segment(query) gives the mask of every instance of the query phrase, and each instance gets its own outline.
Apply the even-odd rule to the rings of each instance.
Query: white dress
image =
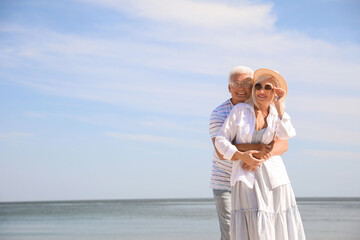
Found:
[[[301,218],[298,209],[293,191],[290,183],[285,184],[274,188],[271,186],[269,176],[266,168],[263,163],[255,172],[255,181],[253,187],[249,188],[243,181],[237,181],[232,188],[232,201],[231,224],[230,230],[231,240],[305,240],[305,235]],[[266,128],[259,131],[254,131],[252,139],[252,143],[260,143]]]

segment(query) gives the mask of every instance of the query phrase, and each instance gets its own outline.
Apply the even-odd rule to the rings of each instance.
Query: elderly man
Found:
[[[221,236],[221,240],[231,240],[229,235],[230,229],[231,203],[231,192],[230,179],[232,168],[232,161],[225,160],[221,154],[216,149],[215,144],[214,146],[213,161],[210,187],[212,188],[220,225]],[[229,82],[228,89],[232,97],[213,110],[210,119],[209,131],[213,144],[217,135],[218,130],[222,127],[223,123],[233,107],[237,104],[246,102],[250,98],[253,82],[253,70],[244,66],[237,66],[229,73]],[[235,146],[240,150],[247,153],[247,155],[244,166],[248,170],[254,170],[267,159],[272,155],[281,155],[286,152],[288,148],[288,144],[287,140],[281,140],[276,139],[270,145],[258,144],[239,144]]]

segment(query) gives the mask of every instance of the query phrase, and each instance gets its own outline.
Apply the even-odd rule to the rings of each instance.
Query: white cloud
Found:
[[[165,129],[179,132],[182,132],[203,133],[208,124],[207,122],[203,123],[202,121],[201,125],[195,122],[188,122],[170,121],[154,119],[148,119],[144,121],[140,121],[141,126],[149,127],[157,129]],[[202,127],[196,127],[200,125]]]
[[[342,151],[326,150],[305,150],[304,153],[309,156],[318,158],[327,159],[335,159],[341,161],[357,159],[360,160],[360,152]]]
[[[6,141],[10,140],[13,140],[26,137],[32,136],[32,134],[27,132],[9,132],[5,133],[0,133],[0,140]]]
[[[316,114],[331,114],[343,117],[344,116],[360,117],[360,111],[356,111],[360,103],[360,97],[338,96],[337,97],[331,96],[325,96],[321,95],[317,96],[299,96],[290,96],[288,100],[288,104],[293,112],[295,111],[301,113],[305,113],[309,116]]]
[[[183,51],[167,46],[149,45],[133,42],[129,42],[123,39],[101,39],[39,31],[38,33],[24,36],[31,46],[30,50],[36,58],[24,57],[23,53],[28,51],[26,46],[14,46],[10,52],[8,47],[3,49],[4,66],[8,66],[12,61],[14,67],[21,66],[31,68],[35,71],[35,76],[30,78],[7,75],[6,78],[39,90],[45,94],[125,105],[141,106],[143,103],[147,109],[170,111],[176,109],[179,114],[205,114],[223,99],[227,97],[226,84],[226,74],[237,62],[247,62],[254,66],[269,66],[271,61],[281,68],[290,81],[338,84],[338,73],[343,75],[342,87],[360,84],[353,77],[357,68],[357,62],[347,62],[340,59],[322,60],[330,54],[342,55],[340,48],[321,49],[316,40],[310,49],[321,52],[326,52],[326,56],[319,54],[304,56],[303,47],[296,52],[295,45],[301,46],[300,42],[279,36],[268,50],[261,50],[264,44],[255,39],[248,39],[252,46],[245,45],[242,39],[236,46],[231,44],[235,40],[227,35],[223,37],[229,40],[231,50],[223,46],[222,41],[217,45],[213,42],[204,44],[202,48],[195,51]],[[172,69],[178,72],[192,72],[219,76],[219,84],[194,81],[183,80],[175,76],[160,76],[153,73],[139,73],[137,67],[157,69]],[[285,42],[293,42],[287,47],[284,43],[283,55],[276,55],[273,49]],[[39,66],[56,73],[51,76],[36,76],[42,74],[37,71]],[[317,99],[318,103],[313,101],[310,107],[317,105],[327,106],[324,99]],[[284,59],[284,55],[292,56],[295,66]],[[309,65],[318,70],[314,71],[299,71],[299,69],[309,69]],[[334,101],[334,105],[339,105],[347,100]],[[337,65],[336,73],[327,71]],[[351,101],[359,101],[355,98],[347,98]],[[141,55],[141,62],[136,56]],[[296,94],[296,90],[292,90],[292,94]],[[304,98],[300,98],[305,102],[309,102]],[[171,103],[164,99],[172,99]],[[344,106],[341,111],[349,108]],[[44,40],[42,36],[49,36]],[[328,107],[330,111],[334,109]],[[254,54],[249,53],[253,50]]]
[[[28,117],[33,118],[43,119],[47,117],[47,114],[43,113],[35,112],[26,112],[25,111],[24,116]]]
[[[126,134],[118,132],[105,132],[105,135],[116,138],[121,140],[141,142],[158,143],[170,145],[180,145],[190,147],[192,148],[207,149],[209,148],[209,145],[202,141],[193,140],[170,137],[159,136],[146,134]]]
[[[115,132],[107,132],[105,133],[108,137],[109,136],[124,140],[132,140],[139,141],[152,142],[159,143],[176,144],[180,142],[177,138],[169,137],[156,136],[152,135],[142,134],[126,134]]]
[[[229,4],[186,1],[90,1],[97,4],[102,4],[128,14],[134,19],[139,20],[139,16],[146,18],[151,23],[152,29],[138,28],[120,22],[131,37],[127,38],[116,32],[110,37],[100,31],[98,35],[59,33],[49,29],[30,29],[14,25],[9,26],[3,25],[0,29],[4,34],[16,35],[16,41],[0,47],[2,74],[3,78],[35,89],[46,94],[58,96],[113,104],[158,113],[177,114],[207,118],[212,110],[229,96],[226,87],[226,79],[228,71],[237,64],[246,64],[253,68],[262,67],[274,68],[281,72],[290,83],[312,83],[325,86],[320,98],[311,88],[306,92],[310,97],[304,96],[296,89],[290,89],[289,110],[294,113],[317,114],[318,118],[320,113],[336,115],[341,115],[341,121],[349,122],[360,114],[356,110],[360,98],[347,96],[347,91],[360,84],[355,77],[360,66],[360,45],[352,43],[343,43],[333,44],[324,40],[312,38],[294,31],[280,31],[274,28],[271,13],[271,5],[258,5],[240,4],[234,7]],[[358,132],[339,125],[334,121],[339,119],[331,115],[324,124],[320,119],[313,120],[296,118],[299,137],[321,141],[339,141],[330,137],[330,131],[338,134],[341,143],[355,140]],[[236,28],[246,20],[233,21],[233,17],[244,9],[254,16],[259,15],[260,24],[251,21],[248,27]],[[212,21],[219,22],[216,31],[203,30],[205,16],[210,18],[209,29]],[[326,93],[327,84],[334,86],[342,85],[337,96]],[[6,69],[25,68],[30,75],[21,76],[14,73],[7,73]],[[215,8],[222,9],[229,17],[213,14]],[[206,81],[207,75],[219,81]],[[170,128],[182,128],[175,125],[164,124]],[[203,79],[199,79],[192,74],[200,74]],[[191,75],[189,79],[180,73]],[[162,123],[147,123],[154,126]],[[173,9],[177,9],[176,13],[170,14]],[[269,26],[264,29],[256,26]]]
[[[29,118],[40,119],[61,118],[69,119],[74,121],[93,125],[110,127],[117,129],[122,128],[125,126],[131,128],[135,128],[135,127],[139,130],[149,129],[157,131],[167,131],[171,130],[173,134],[183,133],[185,132],[193,134],[203,134],[207,131],[208,123],[207,121],[194,121],[193,119],[189,120],[190,119],[179,121],[178,117],[174,119],[173,118],[165,117],[160,118],[158,117],[147,117],[145,116],[139,119],[135,119],[130,116],[125,116],[122,114],[111,113],[81,114],[54,113],[46,112],[48,113],[40,112],[26,112],[22,115]]]
[[[312,85],[322,86],[322,92],[315,92],[312,88],[306,89],[306,97],[302,89],[291,88],[288,104],[299,138],[323,146],[337,144],[338,149],[329,151],[321,150],[307,150],[295,156],[309,164],[297,163],[308,170],[310,163],[321,169],[324,165],[313,163],[311,157],[315,156],[326,164],[328,156],[335,164],[339,158],[359,159],[359,152],[346,150],[359,148],[357,125],[359,97],[348,94],[349,89],[353,94],[360,84],[356,77],[360,64],[360,46],[356,43],[332,43],[322,39],[316,39],[293,30],[278,30],[274,24],[276,17],[270,4],[257,4],[241,1],[235,4],[211,1],[143,1],[88,0],[84,4],[92,3],[97,8],[102,5],[115,10],[118,17],[104,18],[94,26],[90,25],[79,34],[73,28],[69,33],[63,27],[60,32],[44,21],[44,25],[27,23],[0,23],[0,81],[15,83],[48,95],[76,99],[65,104],[77,103],[77,99],[88,101],[90,108],[92,102],[109,103],[120,115],[99,114],[96,108],[91,114],[85,110],[85,114],[71,112],[53,113],[57,109],[50,108],[37,115],[37,106],[30,105],[36,109],[27,109],[25,116],[37,119],[60,117],[88,123],[109,126],[116,131],[108,131],[103,134],[120,142],[130,141],[186,148],[193,159],[200,155],[198,150],[206,150],[210,155],[204,157],[203,166],[210,166],[205,158],[210,159],[212,146],[209,138],[204,139],[210,111],[230,96],[226,88],[227,73],[236,65],[243,64],[253,68],[266,67],[280,71],[293,86]],[[19,140],[32,135],[25,132],[8,132],[0,134],[0,140]],[[134,133],[126,133],[116,125],[132,121],[138,127]],[[340,86],[336,96],[326,90],[330,86]],[[355,170],[350,174],[344,169],[344,176],[350,177],[357,176]],[[330,169],[327,173],[330,179],[335,171]],[[323,186],[328,186],[328,179],[324,179]],[[313,168],[314,176],[318,176],[318,170]],[[154,119],[146,115],[160,117]],[[21,144],[13,141],[21,149]],[[304,178],[299,175],[301,184]]]
[[[127,13],[132,16],[140,17],[156,21],[165,22],[169,22],[181,25],[189,26],[193,26],[212,29],[217,28],[227,27],[231,25],[238,27],[242,27],[247,29],[252,28],[267,28],[272,27],[275,19],[270,13],[272,6],[271,4],[261,4],[256,5],[247,3],[243,1],[232,5],[221,3],[199,1],[181,0],[136,0],[138,1],[124,0],[120,1],[114,0],[81,0],[83,1],[92,3]]]
[[[318,96],[290,96],[287,103],[287,110],[292,113],[292,119],[297,131],[297,138],[324,143],[334,143],[351,146],[360,146],[359,144],[358,137],[360,133],[357,127],[358,118],[360,117],[360,112],[356,110],[360,102],[360,97],[350,97]]]
[[[359,131],[352,129],[346,129],[349,127],[335,122],[331,119],[322,118],[324,119],[312,121],[311,119],[305,119],[307,120],[301,119],[296,121],[297,124],[295,124],[297,132],[297,137],[301,139],[312,141],[316,141],[322,143],[333,143],[342,144],[345,146],[356,146],[356,147],[360,146],[360,142],[358,141],[359,137]]]

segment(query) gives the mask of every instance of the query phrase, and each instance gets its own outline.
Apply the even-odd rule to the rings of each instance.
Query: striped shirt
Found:
[[[226,190],[231,191],[230,180],[232,169],[232,161],[225,160],[221,160],[218,156],[215,150],[214,150],[213,154],[212,171],[210,185],[211,188],[219,190]],[[210,118],[209,131],[211,139],[216,137],[224,122],[233,107],[232,103],[229,99],[223,103],[215,109],[213,111]]]

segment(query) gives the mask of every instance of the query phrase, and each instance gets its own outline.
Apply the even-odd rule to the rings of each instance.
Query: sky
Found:
[[[212,110],[230,97],[227,87],[228,72],[237,65],[246,65],[253,69],[268,68],[279,71],[287,81],[289,90],[286,102],[286,111],[290,114],[298,136],[289,140],[289,149],[283,157],[296,197],[360,197],[360,174],[359,107],[360,101],[358,73],[360,60],[360,2],[349,0],[264,1],[168,0],[67,0],[59,1],[31,0],[1,0],[0,8],[0,201],[26,201],[157,198],[207,198],[213,196],[209,186],[213,149],[208,130],[209,118]]]

